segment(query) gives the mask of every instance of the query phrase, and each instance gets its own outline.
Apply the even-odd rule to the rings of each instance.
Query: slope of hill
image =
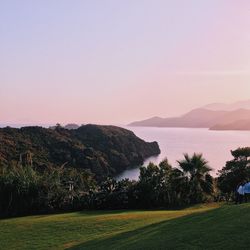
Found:
[[[155,118],[150,119],[131,123],[130,126],[143,126],[162,127],[180,127],[201,128],[207,128],[216,124],[216,122],[219,118],[227,113],[226,111],[213,111],[205,109],[195,109],[179,117],[167,118],[159,118],[155,119]]]
[[[246,120],[240,120],[227,124],[218,124],[210,128],[210,130],[250,130],[250,119]]]
[[[227,112],[216,120],[216,124],[214,125],[220,124],[218,125],[222,125],[231,124],[242,120],[246,120],[250,119],[250,110],[246,109],[240,109],[236,110]]]
[[[233,103],[229,104],[221,103],[215,103],[209,104],[203,107],[201,108],[203,108],[216,111],[221,110],[227,111],[231,111],[239,109],[250,109],[250,100],[246,100],[244,101],[240,101]]]
[[[160,117],[153,117],[145,120],[133,122],[134,123],[129,124],[129,126],[142,126],[151,127],[160,126],[164,119]]]
[[[71,130],[60,127],[53,129],[48,129],[40,127],[25,127],[20,129],[10,128],[9,127],[0,129],[0,163],[5,164],[12,161],[31,161],[31,157],[35,167],[45,167],[49,165],[60,166],[64,164],[71,167],[89,169],[98,176],[115,175],[125,169],[133,166],[142,164],[144,159],[150,156],[159,154],[160,150],[157,142],[147,143],[136,136],[133,132],[119,127],[111,126],[87,125]]]
[[[250,126],[247,122],[241,123],[244,121],[250,120],[250,110],[246,109],[239,109],[231,111],[216,111],[205,109],[196,109],[179,117],[171,118],[159,118],[159,117],[131,123],[129,126],[135,126],[158,127],[175,127],[198,128],[212,128],[213,130],[218,129],[222,130],[224,126],[227,130],[230,127],[231,130],[250,130]]]
[[[207,204],[180,210],[144,211],[87,211],[72,213],[52,215],[32,216],[0,220],[0,235],[1,249],[96,249],[177,249],[248,249],[250,244],[250,204],[236,205]]]

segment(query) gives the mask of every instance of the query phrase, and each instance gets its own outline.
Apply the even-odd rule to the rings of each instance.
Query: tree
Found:
[[[35,210],[39,207],[39,202],[38,198],[39,196],[40,178],[33,169],[29,166],[22,167],[22,166],[13,164],[5,167],[1,167],[0,174],[0,215],[14,215],[33,212]]]
[[[88,199],[88,203],[90,208],[99,209],[119,209],[132,208],[136,207],[136,184],[138,184],[134,181],[130,181],[129,179],[122,179],[124,180],[117,181],[111,178],[107,178],[106,180],[101,183],[98,189],[93,192],[89,192]]]
[[[152,163],[151,163],[146,167],[142,167],[140,170],[140,174],[138,183],[139,199],[139,204],[144,207],[166,207],[185,204],[187,201],[186,197],[189,189],[188,190],[187,179],[181,170],[172,167],[169,163],[167,159],[164,159],[158,166]]]
[[[184,154],[184,159],[179,161],[177,161],[179,165],[179,166],[184,173],[188,180],[190,189],[189,191],[190,193],[190,202],[192,203],[196,203],[201,202],[206,198],[205,195],[211,195],[213,191],[213,179],[210,173],[212,169],[210,168],[206,159],[204,159],[202,154],[198,154],[194,153],[191,157],[187,154]]]
[[[42,171],[35,170],[29,165],[11,164],[6,166],[0,166],[0,215],[17,215],[62,210],[76,209],[83,208],[84,203],[82,200],[90,190],[95,189],[96,184],[91,173],[87,172],[86,170],[60,167],[55,168],[49,167]],[[71,188],[69,187],[69,183],[71,184]]]
[[[138,184],[139,200],[139,204],[144,207],[153,207],[158,206],[159,202],[160,188],[161,184],[160,177],[160,170],[158,166],[152,163],[148,163],[150,164],[146,167],[142,167],[140,168],[140,172]]]
[[[231,198],[234,194],[239,184],[250,181],[250,147],[247,147],[243,148],[239,148],[233,151],[231,151],[231,153],[234,158],[233,160],[227,162],[225,166],[219,172],[218,182],[218,186],[223,193],[225,194],[227,199]]]

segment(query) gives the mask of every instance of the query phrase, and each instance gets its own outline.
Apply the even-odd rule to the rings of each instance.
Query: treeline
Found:
[[[112,209],[135,208],[162,208],[177,207],[192,204],[210,201],[213,200],[214,190],[214,182],[212,176],[208,173],[212,170],[207,166],[207,162],[202,157],[202,155],[194,154],[191,158],[187,155],[185,155],[185,159],[179,162],[179,168],[174,168],[169,164],[167,160],[162,161],[158,166],[152,163],[151,163],[146,167],[140,167],[139,181],[131,181],[127,179],[119,181],[109,179],[101,184],[97,192],[91,193],[88,197],[90,208],[99,209]]]
[[[50,167],[42,171],[35,170],[29,165],[24,166],[11,164],[10,166],[1,167],[0,172],[0,216],[13,216],[37,213],[45,213],[57,211],[77,210],[82,208],[82,199],[88,192],[97,186],[92,174],[84,170],[71,168],[66,168],[62,167],[58,168]]]
[[[245,182],[250,180],[250,148],[240,148],[232,152],[234,159],[227,162],[225,167],[219,172],[219,176],[216,178],[211,177],[211,169],[206,161],[201,154],[195,154],[191,156],[185,154],[184,159],[177,162],[178,166],[173,168],[166,159],[158,165],[151,163],[145,167],[141,167],[138,181],[133,181],[126,179],[118,181],[110,178],[98,183],[93,174],[85,170],[80,169],[60,167],[60,168],[49,167],[42,170],[34,168],[30,165],[11,164],[0,168],[0,212],[1,216],[13,216],[27,214],[42,213],[88,209],[112,209],[145,208],[165,208],[176,207],[205,202],[223,200],[229,200],[234,198],[235,191],[239,183]]]

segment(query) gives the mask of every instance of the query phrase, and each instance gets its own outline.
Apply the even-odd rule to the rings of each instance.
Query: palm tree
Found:
[[[184,154],[184,158],[183,160],[177,161],[181,169],[187,177],[188,178],[190,190],[189,189],[190,195],[190,202],[195,203],[203,201],[205,197],[205,194],[212,194],[213,190],[213,179],[209,172],[213,169],[208,165],[208,160],[204,159],[202,154],[198,154],[194,153],[191,157],[187,154]]]

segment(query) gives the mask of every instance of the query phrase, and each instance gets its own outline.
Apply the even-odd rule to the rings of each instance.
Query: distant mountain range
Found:
[[[229,104],[219,103],[214,103],[204,106],[203,108],[216,111],[220,110],[229,111],[233,111],[239,109],[249,109],[250,111],[250,100],[244,100],[246,101],[241,101]]]
[[[154,117],[144,120],[131,123],[130,126],[135,126],[158,127],[175,127],[198,128],[208,128],[212,130],[250,130],[250,100],[248,101],[243,101],[230,104],[216,103],[207,105],[201,108],[195,109],[181,116],[168,118]]]

